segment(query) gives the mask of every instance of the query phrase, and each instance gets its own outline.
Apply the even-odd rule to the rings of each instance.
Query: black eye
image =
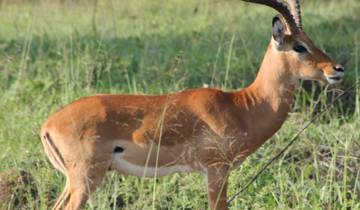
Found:
[[[304,53],[308,52],[306,48],[300,44],[295,44],[293,48],[293,50],[297,52],[298,53]]]

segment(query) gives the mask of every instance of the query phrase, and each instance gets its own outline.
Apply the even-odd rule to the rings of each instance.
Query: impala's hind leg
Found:
[[[111,147],[108,150],[107,145],[101,142],[97,145],[93,145],[89,143],[90,140],[85,140],[80,141],[79,139],[64,140],[65,138],[60,135],[56,135],[56,133],[45,132],[43,136],[42,141],[47,155],[54,166],[66,176],[66,184],[64,190],[58,199],[53,209],[58,210],[65,208],[67,210],[80,209],[86,202],[91,193],[99,186],[104,178],[106,172],[110,166],[112,156]],[[95,151],[104,151],[106,152],[99,153],[95,152],[94,148],[98,149]]]
[[[55,210],[62,209],[64,205],[64,203],[68,202],[70,194],[69,189],[69,185],[70,187],[69,183],[68,179],[67,179],[64,189],[60,196],[58,198],[53,208],[53,210]]]
[[[91,193],[95,191],[102,182],[105,176],[106,172],[108,168],[108,164],[100,161],[101,162],[85,163],[76,163],[76,166],[68,170],[67,183],[70,183],[66,186],[62,195],[63,197],[58,199],[62,199],[59,204],[59,209],[61,209],[64,205],[66,210],[74,210],[81,209],[84,205],[88,199]]]

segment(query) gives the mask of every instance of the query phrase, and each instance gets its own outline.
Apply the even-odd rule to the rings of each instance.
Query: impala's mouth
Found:
[[[326,75],[326,78],[329,84],[335,84],[340,83],[344,74],[343,72],[338,72],[334,75],[330,76]]]
[[[334,76],[336,77],[329,77],[330,80],[340,81],[342,77],[338,76]]]

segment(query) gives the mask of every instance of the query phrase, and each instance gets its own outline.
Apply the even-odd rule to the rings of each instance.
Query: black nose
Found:
[[[335,71],[342,72],[344,72],[344,67],[340,65],[337,65],[333,67]]]

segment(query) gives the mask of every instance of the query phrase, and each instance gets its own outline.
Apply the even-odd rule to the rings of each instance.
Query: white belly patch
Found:
[[[173,173],[180,172],[190,172],[192,171],[190,167],[183,165],[175,165],[167,167],[151,167],[147,166],[137,165],[125,160],[123,157],[125,153],[115,153],[112,160],[111,169],[114,169],[126,174],[138,176],[140,177],[144,176],[144,177],[165,176]]]

